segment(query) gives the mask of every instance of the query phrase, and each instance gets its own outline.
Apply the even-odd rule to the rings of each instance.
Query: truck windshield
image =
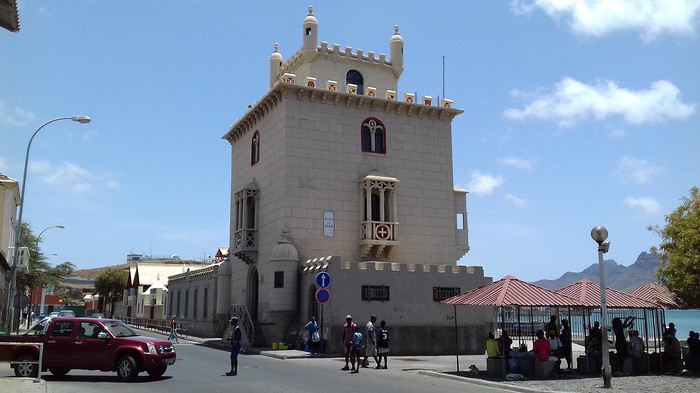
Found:
[[[138,334],[127,325],[120,321],[111,321],[104,324],[107,329],[116,337],[123,337],[138,336]]]

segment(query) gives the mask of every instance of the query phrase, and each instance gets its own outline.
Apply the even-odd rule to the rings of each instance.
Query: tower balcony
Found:
[[[378,221],[364,221],[362,224],[362,234],[360,242],[360,254],[362,258],[385,259],[389,257],[393,247],[400,244],[398,240],[398,222]]]
[[[240,259],[249,264],[257,261],[257,229],[246,229],[235,230],[234,235],[233,254]]]

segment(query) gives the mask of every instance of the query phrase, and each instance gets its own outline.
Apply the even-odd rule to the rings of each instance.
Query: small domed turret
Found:
[[[279,51],[279,44],[275,42],[273,52],[270,57],[270,87],[272,87],[276,81],[279,75],[283,61],[283,57]]]
[[[402,37],[399,32],[399,26],[395,24],[394,29],[394,33],[390,40],[390,59],[395,76],[398,78],[401,74],[403,70],[403,58],[404,42]]]
[[[303,50],[307,57],[312,55],[316,50],[317,46],[318,28],[318,22],[316,18],[313,13],[313,7],[309,4],[308,14],[304,20],[303,27]]]

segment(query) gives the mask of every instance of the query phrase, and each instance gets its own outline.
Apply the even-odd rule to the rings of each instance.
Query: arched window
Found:
[[[357,85],[357,94],[359,95],[363,95],[363,78],[361,74],[357,71],[355,70],[351,70],[347,72],[346,77],[346,84],[353,84]]]
[[[256,131],[253,136],[251,144],[251,165],[254,165],[259,162],[260,156],[260,135],[258,131]]]
[[[368,118],[362,123],[361,130],[361,143],[362,151],[365,152],[384,154],[386,153],[386,131],[385,127],[381,121],[375,118]]]

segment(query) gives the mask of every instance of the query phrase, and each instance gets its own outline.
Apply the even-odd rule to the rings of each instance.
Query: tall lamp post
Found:
[[[21,229],[25,197],[28,161],[31,144],[38,133],[46,126],[57,121],[68,120],[74,121],[84,125],[91,121],[91,117],[79,115],[80,116],[61,117],[53,119],[43,124],[34,132],[29,141],[26,151],[21,191],[19,212],[18,219],[15,230],[15,240],[13,256],[13,261],[11,269],[11,279],[8,297],[8,310],[9,318],[7,318],[7,322],[8,331],[12,331],[15,319],[15,314],[14,300],[16,288],[17,261],[19,257],[19,246],[21,243]]]
[[[598,257],[600,285],[601,313],[601,318],[600,323],[602,343],[602,372],[604,388],[610,388],[612,373],[609,358],[609,345],[607,333],[607,316],[606,293],[604,265],[603,255],[609,251],[610,242],[607,240],[608,236],[608,232],[606,228],[602,226],[596,226],[591,231],[591,238],[598,243]]]

